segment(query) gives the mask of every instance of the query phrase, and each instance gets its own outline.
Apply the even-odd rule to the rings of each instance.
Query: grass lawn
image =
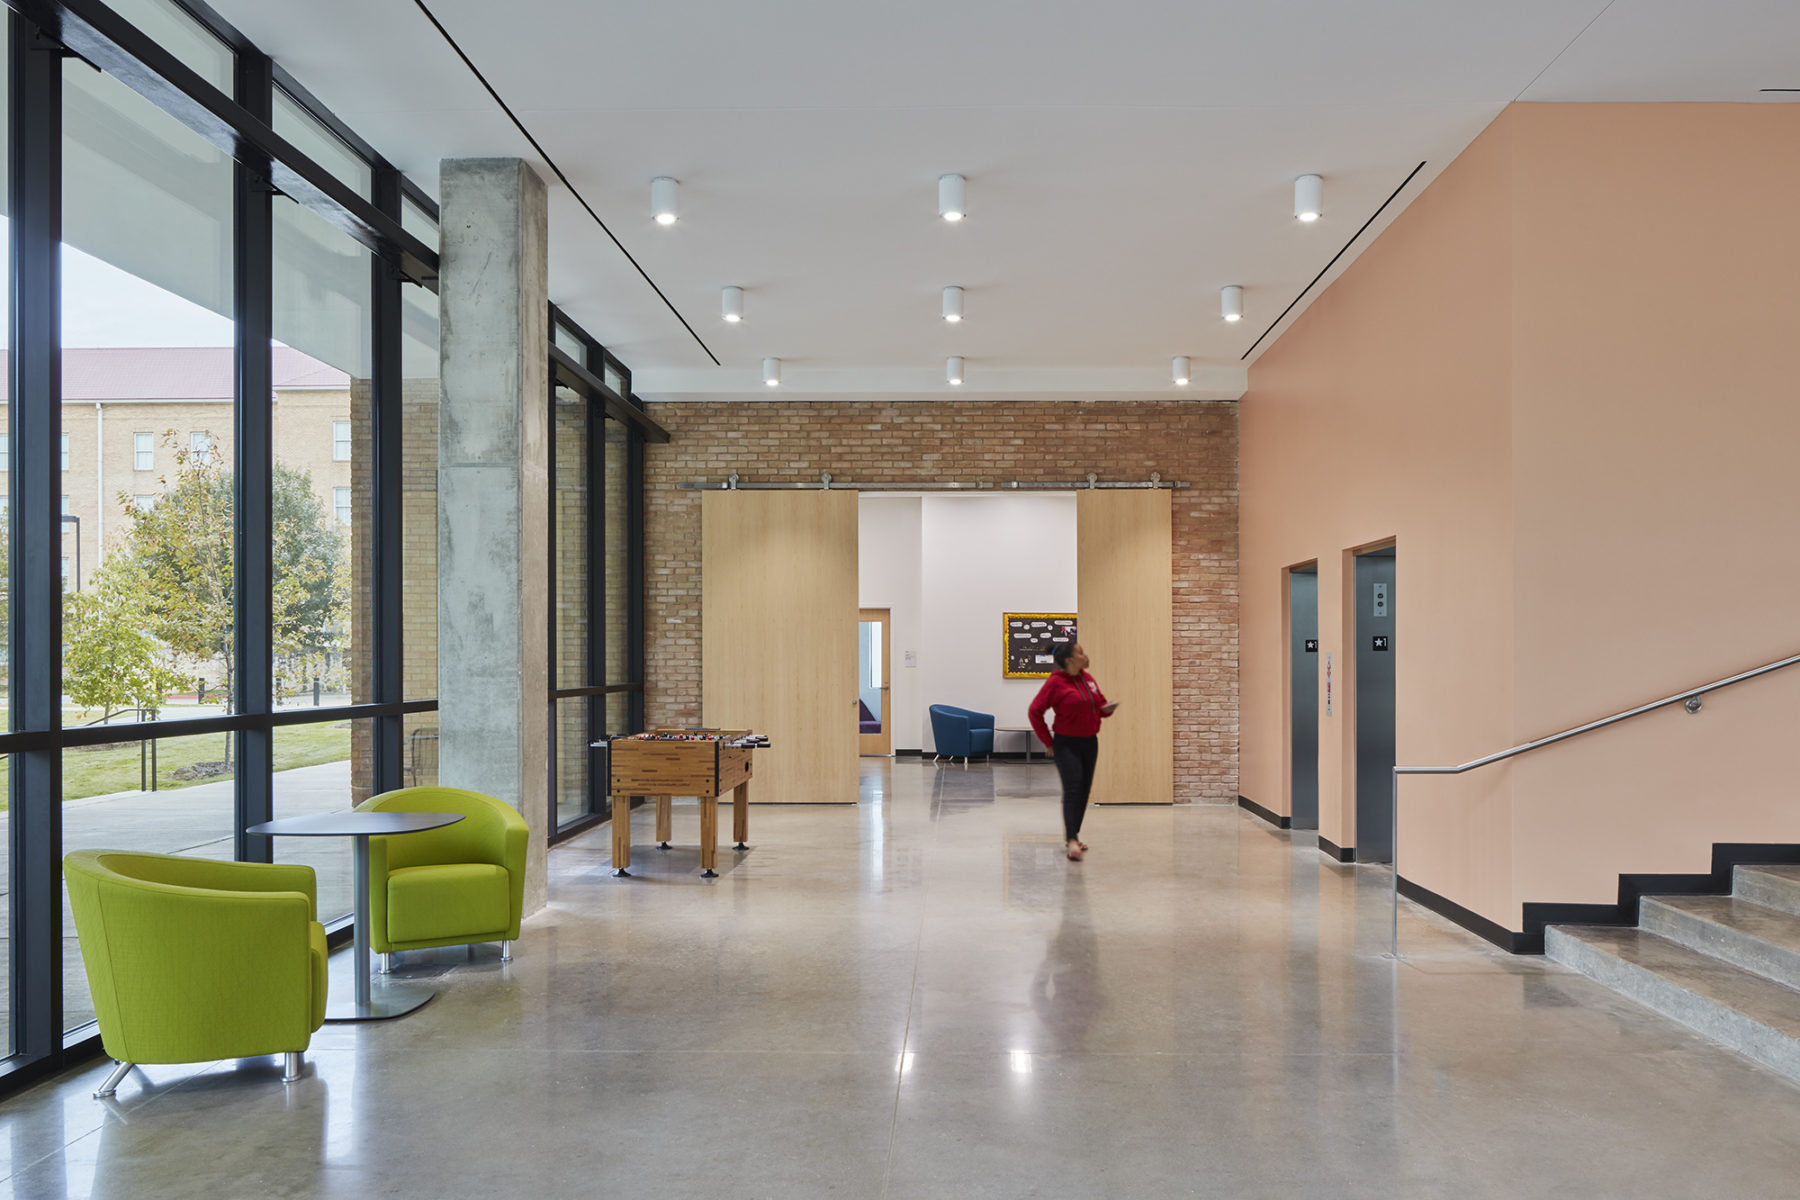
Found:
[[[140,774],[140,741],[63,752],[64,800],[139,789],[144,778]],[[351,731],[349,722],[326,723],[283,727],[274,731],[273,752],[275,772],[348,759],[351,752]],[[158,789],[171,790],[229,778],[227,774],[189,781],[173,779],[173,771],[198,762],[224,760],[228,734],[215,734],[156,739]],[[8,803],[9,756],[0,758],[0,812]]]

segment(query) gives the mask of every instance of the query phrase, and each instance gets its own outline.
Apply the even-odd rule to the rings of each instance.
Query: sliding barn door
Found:
[[[1118,712],[1103,723],[1092,800],[1099,803],[1173,803],[1173,720],[1171,491],[1161,490],[1079,490],[1077,513],[1078,636],[1092,663],[1090,671],[1108,698],[1119,702]]]
[[[710,727],[751,729],[771,736],[772,746],[754,753],[752,801],[790,803],[846,803],[858,800],[858,493],[823,491],[707,491],[702,495],[702,720]]]

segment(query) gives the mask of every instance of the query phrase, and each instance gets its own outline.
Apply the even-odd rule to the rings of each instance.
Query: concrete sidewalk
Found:
[[[62,805],[64,851],[107,848],[225,859],[233,858],[234,779],[226,778],[177,790],[131,791],[67,801]],[[326,923],[351,913],[352,859],[348,838],[276,838],[273,849],[276,862],[309,864],[316,871],[319,916]],[[273,777],[275,817],[351,809],[351,762],[346,760],[277,772]],[[86,978],[65,894],[63,917],[65,1028],[73,1028],[94,1019]],[[0,1024],[6,1021],[10,999],[10,921],[0,922]],[[10,844],[10,813],[0,813],[0,848]],[[10,873],[0,872],[1,895],[10,903]]]

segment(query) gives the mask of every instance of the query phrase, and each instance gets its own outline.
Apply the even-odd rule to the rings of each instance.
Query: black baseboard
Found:
[[[1281,816],[1240,794],[1237,798],[1238,805],[1263,820],[1283,830],[1291,829],[1291,818],[1287,816]]]
[[[1528,936],[1508,930],[1503,926],[1401,876],[1397,886],[1401,895],[1444,917],[1495,945],[1512,953],[1542,953],[1542,934],[1538,935],[1536,949],[1522,948],[1520,940]]]
[[[1356,859],[1356,852],[1354,847],[1344,848],[1338,846],[1323,836],[1318,836],[1317,840],[1319,850],[1341,863],[1354,863]]]
[[[1633,873],[1620,875],[1617,903],[1526,902],[1522,906],[1522,929],[1515,932],[1401,876],[1399,893],[1492,943],[1515,954],[1543,954],[1546,926],[1558,924],[1637,926],[1641,899],[1648,895],[1726,895],[1732,891],[1734,868],[1740,865],[1800,865],[1800,845],[1780,843],[1714,843],[1710,872],[1686,874]],[[1321,850],[1331,845],[1321,838]]]
[[[897,749],[892,752],[895,757],[918,757],[922,756],[924,752],[920,749]]]
[[[1566,924],[1632,926],[1639,924],[1639,907],[1642,896],[1672,894],[1703,895],[1729,895],[1736,865],[1800,865],[1800,845],[1783,843],[1714,843],[1709,873],[1677,874],[1632,873],[1619,876],[1618,899],[1615,904],[1583,903],[1527,902],[1522,905],[1523,931],[1517,936],[1523,944],[1519,953],[1542,953],[1545,925]]]

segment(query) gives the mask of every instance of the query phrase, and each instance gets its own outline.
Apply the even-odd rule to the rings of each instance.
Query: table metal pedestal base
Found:
[[[435,990],[424,987],[401,984],[389,984],[372,989],[369,1000],[360,1004],[349,997],[339,1001],[328,1001],[326,1018],[327,1023],[341,1023],[392,1019],[409,1013],[421,1007],[435,996]]]

